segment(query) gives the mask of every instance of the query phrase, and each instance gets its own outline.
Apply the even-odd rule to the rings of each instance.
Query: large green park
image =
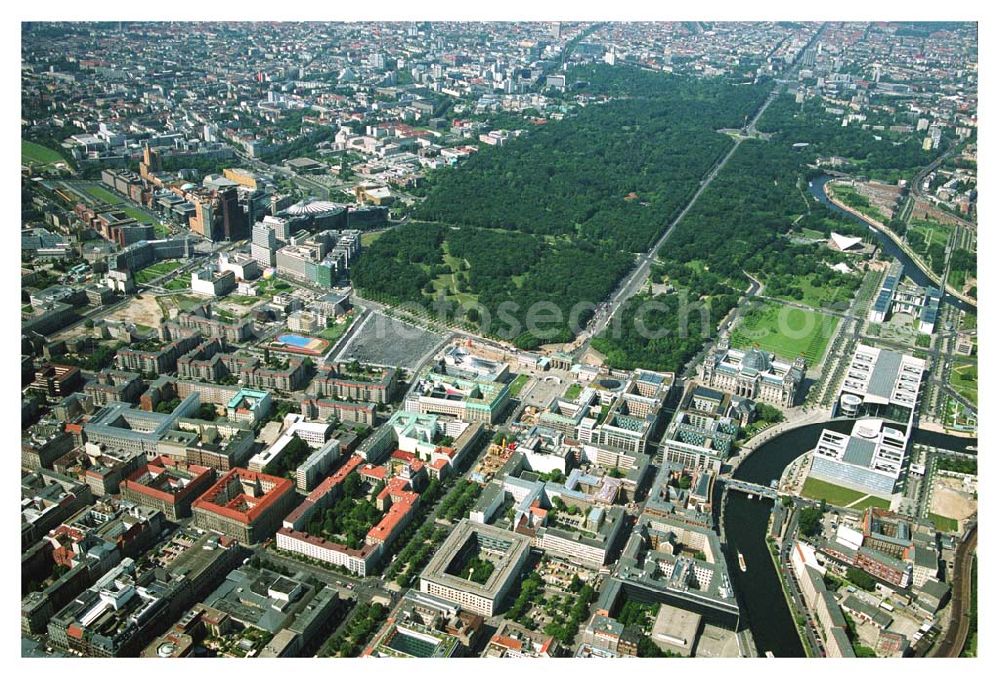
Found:
[[[752,85],[723,78],[696,79],[635,69],[595,66],[568,69],[567,75],[586,94],[612,97],[608,104],[573,109],[561,121],[549,120],[499,148],[484,146],[458,169],[445,169],[430,176],[426,200],[415,209],[417,221],[387,232],[371,244],[351,275],[356,289],[364,296],[392,304],[408,303],[429,307],[442,302],[452,318],[526,349],[571,340],[570,311],[577,302],[599,304],[635,265],[635,253],[647,251],[693,196],[702,180],[737,141],[717,130],[739,128],[759,107],[774,84],[766,81]],[[757,126],[768,138],[743,140],[672,232],[655,265],[655,282],[666,281],[668,293],[634,298],[620,307],[614,326],[591,342],[612,367],[678,370],[699,351],[719,321],[737,304],[752,278],[764,283],[766,296],[815,308],[845,305],[860,283],[860,275],[835,271],[853,260],[827,247],[824,240],[795,235],[866,234],[865,228],[808,198],[805,190],[817,154],[838,155],[873,175],[904,173],[927,162],[919,143],[873,142],[812,103],[798,107],[791,95],[781,95],[761,116]],[[745,319],[741,336],[785,357],[820,359],[834,330],[817,313],[801,309],[786,319],[793,332],[778,332],[777,317],[764,313]],[[526,310],[540,301],[555,305],[563,319],[546,333],[524,331]],[[497,309],[512,302],[520,334],[505,334],[508,325],[497,326]],[[700,308],[688,333],[678,331],[681,314]],[[479,312],[461,308],[476,300],[495,322],[486,327]],[[636,327],[640,316],[653,335]],[[656,300],[657,308],[651,313],[643,301]],[[590,316],[585,311],[575,326],[581,327]]]
[[[439,298],[453,309],[452,315],[477,324],[482,317],[459,312],[459,306],[477,300],[496,321],[500,307],[513,302],[512,322],[501,321],[481,330],[527,348],[572,340],[571,324],[584,325],[591,311],[585,310],[577,323],[569,316],[576,303],[599,304],[634,265],[636,253],[647,251],[697,189],[701,180],[734,143],[715,129],[738,126],[767,94],[768,86],[737,85],[724,79],[699,79],[607,67],[582,67],[569,70],[592,95],[628,95],[600,106],[582,107],[561,121],[550,121],[497,148],[484,147],[455,170],[446,169],[429,176],[428,196],[414,214],[420,221],[385,233],[371,245],[351,273],[354,285],[363,295],[390,303],[413,303],[430,308]],[[528,309],[542,302],[553,304],[563,316],[544,332],[527,332]]]

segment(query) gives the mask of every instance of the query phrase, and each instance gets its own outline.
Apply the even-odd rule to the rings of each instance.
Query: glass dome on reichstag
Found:
[[[741,366],[745,369],[752,369],[759,372],[766,372],[770,370],[771,366],[771,362],[767,353],[755,347],[745,353],[742,359]]]

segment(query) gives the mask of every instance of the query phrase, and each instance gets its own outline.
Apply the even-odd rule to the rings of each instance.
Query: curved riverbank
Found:
[[[829,198],[825,188],[827,182],[839,178],[825,174],[811,179],[808,188],[809,193],[818,201],[832,211],[845,215],[870,228],[881,243],[884,252],[900,260],[904,267],[904,274],[920,286],[927,286],[940,284],[929,276],[920,262],[908,253],[900,244],[894,233],[887,234],[888,229],[880,228],[880,223],[842,206]],[[960,298],[947,289],[942,301],[966,312],[977,313],[977,305],[966,301],[964,295]]]
[[[830,203],[847,212],[866,223],[894,241],[898,247],[908,254],[911,259],[935,285],[941,285],[941,279],[909,246],[905,241],[883,223],[861,212],[837,199],[829,188],[829,181],[823,183],[823,191]],[[973,306],[977,305],[976,300],[955,289],[952,285],[946,283],[946,290],[957,298]]]
[[[751,498],[739,492],[727,492],[723,512],[727,548],[726,556],[731,579],[740,601],[742,618],[748,623],[759,651],[772,651],[775,656],[805,656],[792,614],[784,602],[784,593],[765,541],[772,507],[772,501]],[[848,433],[853,426],[854,420],[842,419],[798,426],[771,437],[742,459],[733,475],[734,479],[769,486],[772,480],[778,480],[788,464],[814,447],[823,428]],[[912,434],[912,442],[975,454],[965,447],[978,445],[978,439],[953,436],[917,429]],[[742,553],[747,566],[747,572],[741,571],[736,562],[737,553]]]

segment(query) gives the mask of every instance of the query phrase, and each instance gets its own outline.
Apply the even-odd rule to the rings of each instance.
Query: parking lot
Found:
[[[343,361],[357,360],[361,362],[409,368],[417,366],[424,355],[429,351],[442,339],[444,335],[411,325],[375,311],[366,318],[339,358]]]
[[[554,398],[561,395],[568,386],[568,382],[559,376],[551,375],[540,375],[524,387],[521,393],[521,399],[525,405],[543,408]]]

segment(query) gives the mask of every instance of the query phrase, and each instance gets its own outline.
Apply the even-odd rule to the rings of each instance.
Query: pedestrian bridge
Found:
[[[726,489],[734,490],[768,499],[775,500],[779,497],[779,493],[776,489],[753,483],[731,479],[726,479],[724,482]]]

